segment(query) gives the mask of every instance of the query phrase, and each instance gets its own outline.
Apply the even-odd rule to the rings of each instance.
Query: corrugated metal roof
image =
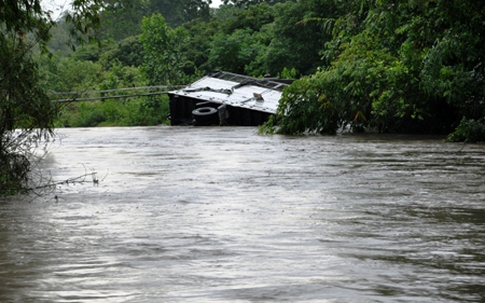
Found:
[[[277,107],[282,94],[282,89],[289,84],[279,82],[274,79],[269,79],[265,78],[261,79],[249,77],[241,75],[224,72],[215,72],[206,76],[182,89],[169,93],[219,104],[226,104],[235,107],[240,107],[273,114],[276,113]]]

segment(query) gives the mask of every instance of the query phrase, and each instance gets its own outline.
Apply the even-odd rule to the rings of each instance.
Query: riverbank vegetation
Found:
[[[324,0],[276,1],[226,1],[219,9],[209,8],[207,1],[180,1],[177,6],[171,6],[165,1],[109,1],[101,15],[101,28],[98,34],[102,47],[89,45],[72,52],[64,47],[69,36],[63,18],[59,22],[54,36],[49,45],[58,61],[44,62],[52,72],[44,77],[50,91],[96,90],[144,85],[168,85],[185,84],[217,69],[259,77],[268,74],[275,76],[288,76],[288,70],[298,80],[285,91],[278,114],[262,130],[289,134],[318,133],[333,133],[343,126],[357,131],[369,130],[394,133],[448,134],[451,141],[482,141],[485,137],[484,63],[483,57],[485,26],[482,20],[485,13],[485,4],[476,1],[418,0],[342,1]],[[167,100],[142,97],[116,103],[120,112],[131,113],[131,117],[121,113],[105,102],[70,105],[56,122],[61,126],[129,125],[159,123],[165,121],[168,114]]]
[[[220,8],[211,8],[208,0],[93,0],[75,1],[75,8],[53,22],[37,0],[1,1],[0,28],[0,100],[1,104],[0,187],[5,188],[22,180],[26,174],[10,175],[6,173],[27,161],[16,152],[26,139],[49,137],[54,127],[76,127],[153,125],[167,122],[168,99],[161,95],[134,95],[130,97],[76,103],[87,91],[115,91],[122,88],[163,86],[168,88],[188,83],[216,69],[258,77],[268,74],[298,79],[284,92],[277,115],[262,127],[263,131],[287,134],[321,133],[334,134],[340,128],[362,131],[369,130],[390,133],[447,134],[449,141],[485,141],[485,70],[483,50],[485,46],[485,2],[470,0],[375,0],[297,0],[225,0]],[[69,96],[73,102],[52,103],[47,100],[66,99],[58,92],[76,92]],[[16,136],[16,129],[26,129],[29,136]]]
[[[335,133],[338,127],[349,124],[355,129],[372,127],[380,132],[408,133],[447,134],[450,141],[481,141],[485,139],[484,124],[485,106],[484,59],[482,50],[485,46],[483,17],[485,13],[485,3],[473,1],[401,1],[384,0],[380,1],[326,1],[329,8],[333,2],[335,14],[327,13],[304,19],[304,23],[315,22],[332,34],[319,53],[328,64],[322,64],[318,71],[294,83],[285,93],[276,120],[282,133],[295,133],[314,132]]]

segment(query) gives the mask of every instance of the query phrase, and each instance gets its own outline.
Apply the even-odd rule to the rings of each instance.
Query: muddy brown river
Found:
[[[62,129],[43,165],[40,178],[60,181],[96,171],[99,184],[93,184],[90,174],[84,183],[60,184],[55,192],[45,191],[39,196],[21,196],[0,200],[0,302],[333,302],[485,302],[485,145],[444,144],[440,138],[372,135],[318,136],[299,137],[259,135],[255,128],[205,127],[157,127],[123,128]]]

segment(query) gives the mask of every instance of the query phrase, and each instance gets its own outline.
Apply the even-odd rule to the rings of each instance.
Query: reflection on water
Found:
[[[103,180],[98,186],[91,183],[62,185],[54,192],[33,200],[29,197],[13,197],[0,202],[0,302],[467,302],[483,302],[485,298],[485,221],[484,146],[446,144],[436,138],[367,136],[307,137],[261,136],[252,128],[150,127],[139,128],[63,129],[58,143],[45,165],[43,174],[61,180],[96,171]]]

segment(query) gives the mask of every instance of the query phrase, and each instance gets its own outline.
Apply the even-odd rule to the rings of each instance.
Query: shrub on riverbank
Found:
[[[138,98],[122,100],[120,99],[114,99],[102,101],[74,103],[68,104],[61,109],[56,122],[56,126],[61,127],[85,127],[108,126],[149,126],[167,123],[167,118],[169,114],[168,96],[161,96],[156,98]]]
[[[458,126],[454,132],[448,136],[447,141],[450,142],[465,142],[474,143],[479,142],[485,140],[485,119],[478,119],[480,120],[462,118],[463,119]]]

